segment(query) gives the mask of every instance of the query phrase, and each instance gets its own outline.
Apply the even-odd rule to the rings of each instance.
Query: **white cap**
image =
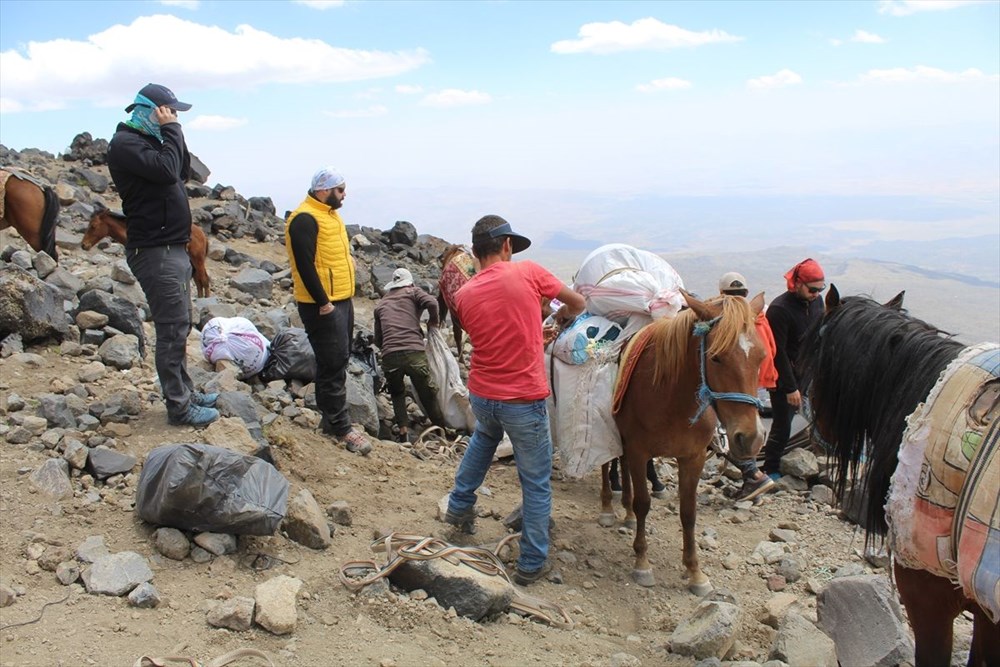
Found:
[[[747,282],[744,276],[736,272],[727,272],[719,279],[719,291],[722,293],[734,290],[748,290]]]
[[[413,285],[413,278],[411,272],[405,268],[397,268],[393,273],[393,279],[385,286],[386,292],[397,288]]]
[[[332,189],[344,184],[345,180],[343,176],[333,167],[328,166],[321,169],[315,173],[312,179],[310,191],[315,191]]]

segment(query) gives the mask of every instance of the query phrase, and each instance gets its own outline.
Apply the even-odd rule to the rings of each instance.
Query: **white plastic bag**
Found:
[[[438,389],[437,400],[446,424],[450,428],[472,432],[475,428],[476,419],[471,408],[468,390],[461,378],[458,362],[451,352],[439,328],[429,326],[427,338],[427,355],[430,374]]]
[[[206,360],[213,363],[223,360],[233,361],[241,370],[241,379],[248,378],[260,372],[268,361],[270,343],[266,337],[259,333],[254,324],[245,318],[239,317],[226,318],[218,317],[210,319],[201,331],[202,352]]]
[[[685,303],[680,291],[684,286],[680,277],[666,260],[650,252],[641,250],[625,244],[608,244],[593,251],[583,262],[574,280],[574,289],[586,297],[588,312],[621,322],[633,313],[644,313],[655,319],[675,316]]]
[[[600,349],[608,347],[618,349],[624,339],[621,325],[604,317],[584,312],[568,327],[560,333],[558,337],[552,344],[552,353],[558,359],[569,364],[579,365],[594,357]]]

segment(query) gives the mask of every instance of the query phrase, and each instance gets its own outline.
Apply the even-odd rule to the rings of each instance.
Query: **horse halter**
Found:
[[[706,377],[706,341],[708,333],[721,319],[721,315],[708,321],[700,321],[695,323],[693,327],[693,334],[699,337],[700,376],[701,382],[696,395],[699,405],[698,409],[693,417],[689,421],[690,425],[696,423],[709,406],[715,407],[716,401],[727,401],[745,403],[753,405],[759,410],[762,404],[756,396],[738,392],[714,392],[708,385]]]

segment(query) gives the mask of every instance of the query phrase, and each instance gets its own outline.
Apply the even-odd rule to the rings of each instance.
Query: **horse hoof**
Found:
[[[624,527],[630,530],[635,530],[637,526],[635,518],[631,519],[626,519],[623,523],[623,527]]]
[[[641,586],[649,588],[655,586],[655,578],[651,569],[646,570],[633,570],[632,576],[635,582]]]
[[[600,526],[605,527],[613,527],[616,519],[614,514],[608,514],[602,513],[599,517],[598,522]]]
[[[688,588],[691,593],[699,597],[703,597],[715,589],[709,580],[704,582],[695,584],[690,584]]]

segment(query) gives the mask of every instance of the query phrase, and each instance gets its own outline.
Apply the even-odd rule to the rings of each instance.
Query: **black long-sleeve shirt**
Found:
[[[771,328],[777,348],[774,361],[778,374],[776,391],[786,394],[796,392],[799,388],[794,368],[799,352],[802,339],[811,324],[823,316],[823,300],[819,298],[809,301],[801,299],[793,291],[786,291],[771,302],[766,312],[766,316]]]

